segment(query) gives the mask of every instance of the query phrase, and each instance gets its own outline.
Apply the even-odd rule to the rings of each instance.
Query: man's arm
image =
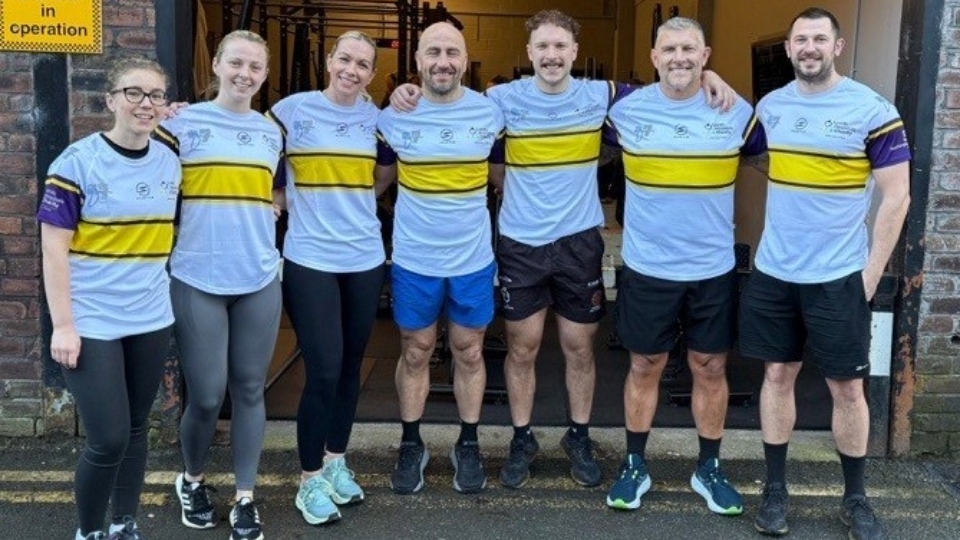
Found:
[[[374,174],[375,178],[375,191],[376,197],[380,195],[396,180],[397,174],[397,167],[395,163],[390,165],[376,165]]]
[[[712,107],[720,107],[723,112],[728,112],[735,104],[738,96],[736,92],[717,74],[711,70],[704,70],[701,77],[702,87],[706,94],[708,102]]]
[[[890,256],[899,238],[901,229],[908,211],[910,201],[909,188],[909,162],[902,162],[895,165],[874,170],[873,174],[881,197],[872,233],[872,240],[867,265],[862,274],[866,296],[868,300],[872,299]]]
[[[390,95],[390,103],[393,108],[402,112],[409,112],[414,111],[421,95],[420,88],[414,84],[408,83],[404,83],[396,88]]]
[[[502,193],[503,189],[505,174],[505,164],[501,163],[488,163],[488,182],[494,187],[498,193]]]

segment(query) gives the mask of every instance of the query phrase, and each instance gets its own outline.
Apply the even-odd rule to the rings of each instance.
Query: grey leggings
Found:
[[[173,278],[171,288],[172,303],[176,319],[174,329],[187,389],[186,404],[180,426],[181,446],[186,472],[193,476],[203,474],[208,462],[209,451],[226,390],[229,385],[232,406],[231,427],[231,447],[237,490],[250,490],[254,488],[263,442],[265,425],[264,384],[274,349],[281,315],[281,293],[278,278],[259,291],[242,295],[211,295]]]

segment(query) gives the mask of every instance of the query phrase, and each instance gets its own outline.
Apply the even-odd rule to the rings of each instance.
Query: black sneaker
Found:
[[[787,534],[789,529],[786,521],[788,502],[788,493],[783,483],[772,483],[765,485],[762,494],[762,502],[754,523],[756,530],[765,535],[774,536],[781,536]]]
[[[467,441],[461,444],[456,444],[451,451],[450,458],[455,470],[453,481],[453,486],[456,491],[467,494],[480,492],[485,487],[487,482],[480,454],[478,441]]]
[[[853,495],[843,500],[840,516],[843,523],[849,527],[849,540],[883,540],[885,536],[881,525],[869,503],[864,495]]]
[[[230,540],[263,540],[262,529],[258,511],[251,499],[247,497],[243,497],[235,504],[230,513],[229,519],[232,529]]]
[[[520,438],[515,437],[511,440],[508,459],[504,464],[500,472],[500,478],[503,486],[512,489],[518,489],[525,485],[530,477],[530,465],[539,450],[539,444],[531,432],[528,437]]]
[[[145,540],[145,538],[141,532],[134,518],[126,515],[122,520],[123,528],[111,533],[107,538],[107,540]]]
[[[602,480],[602,473],[599,465],[594,457],[592,448],[593,444],[589,437],[574,439],[570,437],[568,431],[561,440],[561,446],[571,461],[571,476],[578,483],[586,487],[594,487],[600,484]]]
[[[396,494],[413,494],[422,490],[425,482],[423,472],[429,459],[429,453],[423,444],[402,441],[398,453],[398,461],[394,471],[391,476],[391,487]]]
[[[203,481],[199,482],[186,482],[183,474],[179,474],[175,482],[175,489],[182,508],[181,517],[182,523],[189,528],[200,529],[206,529],[214,527],[218,522],[218,517],[214,508],[211,493],[217,492],[214,488],[206,485]]]

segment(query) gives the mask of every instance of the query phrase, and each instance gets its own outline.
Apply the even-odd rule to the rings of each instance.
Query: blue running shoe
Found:
[[[714,458],[699,466],[692,476],[690,482],[691,487],[706,500],[709,509],[715,513],[725,515],[739,515],[743,513],[743,497],[726,479],[720,467],[719,460]]]
[[[650,490],[652,484],[646,464],[641,456],[637,454],[629,454],[621,466],[618,478],[611,487],[606,500],[607,507],[622,510],[635,510],[641,506],[641,497]]]
[[[341,456],[334,459],[326,463],[323,468],[321,474],[334,489],[328,494],[333,502],[338,505],[345,505],[359,503],[364,500],[364,493],[362,489],[355,480],[355,473],[347,467],[345,459]]]
[[[302,483],[295,499],[296,506],[301,512],[306,522],[311,525],[316,525],[339,520],[341,515],[338,509],[328,494],[333,491],[333,487],[322,475],[317,475]]]

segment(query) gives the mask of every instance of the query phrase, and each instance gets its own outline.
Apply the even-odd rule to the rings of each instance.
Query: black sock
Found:
[[[461,445],[466,442],[478,442],[478,436],[477,431],[479,422],[473,423],[468,423],[461,420],[460,429],[460,434],[456,444]]]
[[[513,426],[514,432],[513,437],[517,439],[530,439],[533,435],[529,424],[522,426]]]
[[[402,421],[402,435],[401,442],[409,442],[416,443],[420,445],[424,445],[420,433],[420,419],[410,422]]]
[[[866,457],[854,457],[848,456],[838,451],[843,472],[845,489],[843,497],[845,499],[853,495],[865,495],[864,474]]]
[[[719,459],[719,455],[722,438],[718,439],[710,439],[698,435],[699,445],[699,455],[698,466],[702,466],[706,462],[713,459]]]
[[[777,444],[771,444],[764,442],[764,452],[767,471],[766,484],[777,483],[785,484],[785,474],[787,450],[789,443]]]
[[[649,431],[641,432],[634,432],[626,429],[627,452],[631,454],[638,454],[640,457],[645,459],[645,450],[650,433]]]
[[[575,422],[571,420],[569,424],[568,432],[568,438],[576,440],[580,440],[589,436],[589,429],[588,424],[580,424]]]

